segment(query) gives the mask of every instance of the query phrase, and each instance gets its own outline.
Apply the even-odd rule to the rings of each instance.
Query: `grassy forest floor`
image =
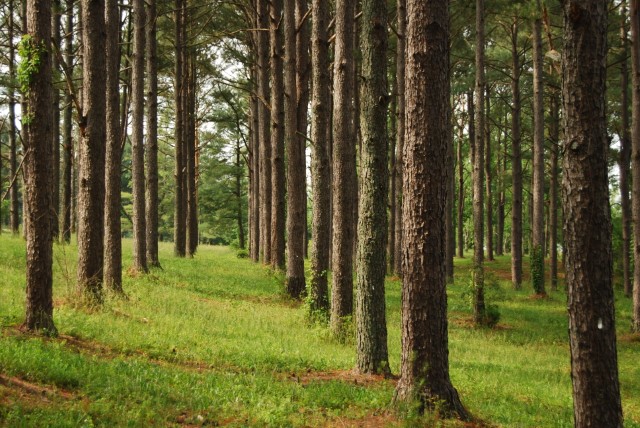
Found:
[[[306,323],[304,306],[283,297],[282,279],[226,247],[201,246],[195,259],[174,259],[171,244],[160,244],[162,269],[143,276],[124,274],[124,287],[129,300],[108,298],[103,308],[77,307],[73,299],[76,247],[55,245],[55,321],[60,335],[55,339],[28,336],[17,330],[24,313],[25,252],[23,239],[0,235],[0,426],[329,426],[333,427],[436,426],[466,426],[455,421],[442,421],[435,413],[418,418],[409,409],[392,406],[394,380],[354,375],[355,345],[332,341],[325,327]],[[488,263],[488,302],[498,305],[501,318],[495,329],[474,328],[471,323],[469,259],[456,259],[455,283],[449,287],[450,351],[451,377],[466,406],[482,422],[475,426],[552,427],[572,426],[572,405],[565,291],[551,292],[547,299],[534,298],[529,285],[517,292],[511,289],[509,257],[502,257]],[[626,427],[640,427],[640,336],[629,335],[632,303],[618,292],[616,298],[620,379]],[[391,371],[398,374],[400,357],[400,281],[390,278],[386,283]],[[124,241],[125,266],[131,263],[131,241]]]

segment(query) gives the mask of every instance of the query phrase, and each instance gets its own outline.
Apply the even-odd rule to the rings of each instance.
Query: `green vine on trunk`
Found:
[[[21,59],[17,68],[17,78],[20,85],[20,90],[23,95],[28,98],[30,91],[30,87],[34,80],[36,75],[40,72],[47,50],[46,45],[44,41],[38,41],[32,36],[26,33],[18,44],[18,53]],[[33,115],[29,109],[23,116],[22,123],[28,125],[33,119]]]

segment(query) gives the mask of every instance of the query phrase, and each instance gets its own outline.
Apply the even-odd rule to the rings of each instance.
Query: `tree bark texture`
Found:
[[[492,161],[491,138],[491,128],[489,119],[490,115],[490,89],[487,84],[486,88],[485,109],[485,132],[485,162],[484,166],[485,182],[486,216],[486,236],[487,260],[492,261],[494,260],[493,251],[493,212],[492,175]]]
[[[117,0],[106,0],[106,7],[105,22],[107,34],[106,51],[107,70],[106,89],[106,134],[107,135],[105,169],[105,221],[104,256],[104,277],[105,285],[117,293],[122,291],[122,247],[121,224],[121,168],[122,144],[120,128],[120,105],[119,84],[120,50],[119,43],[120,15]]]
[[[270,8],[270,50],[271,54],[270,63],[271,87],[271,154],[272,158],[271,211],[271,257],[272,267],[277,270],[285,270],[285,254],[286,194],[284,127],[285,114],[284,109],[284,46],[282,17],[283,9],[283,0],[272,0]]]
[[[297,122],[299,143],[301,147],[300,152],[301,157],[300,162],[300,166],[305,172],[305,178],[307,169],[306,160],[306,150],[308,131],[308,114],[310,95],[311,62],[310,57],[310,36],[308,0],[296,0],[295,11],[296,33],[296,70],[297,76],[296,80],[297,90]],[[303,254],[304,258],[308,259],[308,252],[309,236],[306,183],[305,179],[304,198],[304,231]]]
[[[564,19],[563,86],[565,140],[563,164],[563,194],[565,243],[567,248],[566,263],[566,280],[568,291],[569,327],[575,427],[623,427],[623,422],[618,379],[611,242],[611,227],[607,170],[608,141],[606,127],[605,102],[607,35],[607,14],[608,2],[604,0],[565,0],[563,4]]]
[[[403,219],[402,354],[400,379],[397,388],[397,399],[408,401],[419,400],[421,410],[442,400],[446,410],[466,420],[468,416],[449,377],[447,308],[445,265],[445,212],[449,170],[446,161],[449,127],[450,104],[449,97],[449,29],[448,6],[447,2],[426,2],[419,0],[408,0],[407,5],[409,20],[407,30],[406,83],[406,136],[404,152]]]
[[[52,104],[53,113],[52,122],[53,126],[52,145],[52,178],[51,182],[52,194],[52,211],[51,215],[52,229],[52,238],[57,240],[59,233],[60,201],[60,146],[61,142],[60,123],[60,88],[55,85],[55,77],[54,80]],[[60,67],[59,56],[55,53],[61,51],[61,0],[54,0],[52,5],[51,42],[54,46],[55,51],[52,51],[52,66],[53,76],[60,74]]]
[[[475,124],[475,134],[474,147],[472,159],[473,163],[473,213],[474,235],[473,276],[474,294],[473,302],[474,310],[474,320],[477,324],[483,322],[485,312],[484,291],[484,176],[484,143],[485,121],[484,107],[485,91],[485,11],[484,0],[476,0],[476,40],[475,59],[476,69],[474,102],[476,115]]]
[[[269,59],[270,55],[269,36],[269,13],[267,0],[257,0],[257,9],[259,30],[257,34],[258,48],[258,96],[260,100],[259,109],[259,130],[260,186],[259,190],[260,196],[260,239],[261,257],[264,264],[271,264],[271,195],[272,178],[270,124],[271,119],[269,105],[270,94],[269,83]]]
[[[533,141],[532,202],[533,206],[532,217],[531,280],[534,291],[539,294],[545,294],[545,275],[544,256],[545,252],[544,245],[545,240],[544,225],[544,116],[543,60],[542,43],[542,13],[539,0],[536,7],[536,16],[534,20],[532,40],[533,46],[533,122],[534,132]]]
[[[184,132],[185,125],[184,120],[184,101],[185,96],[184,67],[184,53],[185,49],[184,30],[184,14],[185,0],[176,0],[175,5],[175,43],[176,47],[175,56],[175,87],[174,91],[175,101],[175,182],[174,237],[174,254],[179,257],[184,257],[186,254],[186,195],[184,153],[185,149]]]
[[[560,98],[558,93],[554,92],[551,97],[550,115],[551,119],[549,134],[551,145],[550,199],[549,208],[550,217],[549,221],[550,235],[550,265],[551,287],[554,292],[558,287],[558,254],[557,250],[558,244],[558,212],[559,208],[558,187],[558,171],[560,136]]]
[[[186,225],[186,252],[188,257],[193,257],[196,253],[199,241],[197,176],[198,164],[198,145],[196,101],[197,81],[197,71],[196,67],[197,55],[197,50],[188,42],[185,52],[186,86],[185,106],[184,110],[185,114],[185,149],[184,156],[186,168],[186,202],[187,206]],[[193,24],[192,18],[186,10],[185,15],[185,40],[188,41]]]
[[[331,215],[330,207],[331,189],[329,146],[327,129],[330,125],[330,101],[329,48],[327,27],[329,22],[329,4],[324,0],[313,0],[312,7],[314,14],[312,30],[312,114],[312,163],[313,216],[312,223],[311,276],[310,298],[312,311],[327,313],[329,309],[328,280]]]
[[[15,106],[16,102],[14,89],[12,85],[9,88],[9,112],[10,140],[9,165],[10,177],[15,177],[17,173],[17,144],[16,137],[17,131],[16,127]],[[19,234],[19,208],[18,185],[17,181],[11,186],[10,193],[10,228],[13,235]],[[10,43],[9,50],[9,73],[11,81],[15,81],[15,47],[13,43]],[[10,0],[9,5],[9,39],[13,41],[14,35],[14,0]]]
[[[353,289],[354,201],[357,190],[357,184],[355,160],[355,133],[353,125],[354,75],[355,66],[353,52],[355,47],[354,30],[354,22],[355,4],[354,0],[346,0],[337,3],[335,28],[333,106],[333,179],[332,188],[333,206],[332,281],[331,326],[334,333],[340,336],[344,317],[351,316],[353,309]]]
[[[158,68],[157,45],[157,7],[156,0],[148,0],[146,35],[147,106],[147,130],[145,151],[146,159],[146,200],[145,204],[146,214],[146,254],[148,266],[160,267],[158,252],[158,159],[158,138],[157,134],[158,122],[157,112],[158,108]]]
[[[511,266],[513,287],[517,290],[521,289],[522,279],[522,225],[523,199],[521,140],[521,107],[520,84],[521,67],[520,62],[520,53],[518,49],[518,22],[519,18],[516,16],[512,25],[511,42],[512,40],[512,70],[511,83],[512,97],[511,112],[512,122],[511,126],[512,140],[512,212],[511,249]]]
[[[463,139],[461,136],[458,140],[456,157],[457,155],[458,183],[458,192],[457,215],[457,252],[459,258],[464,258],[464,216],[463,218],[464,210],[465,193],[464,180],[464,166],[462,152]],[[472,101],[470,101],[470,105],[472,105]]]
[[[620,191],[622,222],[622,253],[623,287],[625,296],[632,297],[633,284],[631,274],[631,241],[632,233],[631,226],[632,218],[630,194],[630,168],[632,139],[631,141],[629,114],[629,75],[628,60],[629,50],[627,1],[623,0],[621,14],[621,40],[623,52],[620,67],[621,104],[620,108],[621,124],[622,131],[620,137],[621,143],[620,155],[618,161],[620,172]]]
[[[53,98],[50,37],[51,33],[51,2],[47,0],[27,0],[26,33],[31,37],[28,48],[31,58],[26,59],[36,61],[39,65],[28,78],[28,91],[25,95],[27,109],[23,113],[23,123],[25,154],[24,165],[26,192],[26,213],[28,226],[25,231],[27,260],[26,277],[26,316],[23,328],[32,331],[42,331],[49,334],[56,334],[53,318],[53,288],[52,269],[53,259],[51,215],[52,207],[51,181],[52,177],[52,157],[53,121],[52,102]]]
[[[297,89],[295,0],[284,0],[285,71],[285,139],[287,162],[287,217],[286,221],[287,237],[287,251],[286,290],[291,297],[298,298],[304,293],[305,287],[304,258],[304,251],[306,220],[306,205],[305,201],[306,189],[306,173],[302,159],[304,149],[297,134]]]
[[[388,102],[388,88],[386,72],[387,36],[387,14],[385,0],[365,0],[362,4],[362,15],[360,45],[362,56],[361,91],[361,102],[360,106],[362,133],[362,149],[360,159],[361,186],[358,221],[356,320],[357,368],[361,373],[389,373],[385,307],[386,241],[387,222],[388,172],[387,168],[388,156],[386,121]]]
[[[397,0],[397,25],[398,37],[396,49],[396,72],[398,99],[397,109],[396,158],[395,164],[396,172],[395,188],[396,202],[396,221],[395,228],[394,272],[401,276],[402,234],[402,209],[403,165],[403,157],[405,133],[405,89],[406,33],[407,21],[406,0]]]
[[[84,102],[81,123],[81,138],[79,152],[78,191],[78,264],[77,272],[79,291],[92,300],[101,300],[103,275],[104,219],[106,117],[106,59],[104,54],[106,46],[105,17],[105,0],[82,1],[83,63],[83,90]]]
[[[631,5],[631,22],[632,52],[632,130],[632,219],[635,226],[633,232],[634,243],[633,248],[634,259],[633,288],[632,330],[636,332],[640,332],[640,262],[640,226],[640,181],[640,50],[634,47],[640,46],[640,2],[637,0],[632,0]]]
[[[148,272],[146,257],[146,227],[145,192],[144,149],[144,78],[145,56],[145,26],[146,22],[144,0],[133,0],[134,38],[134,51],[132,67],[132,136],[131,140],[132,150],[132,178],[133,226],[133,268],[139,272]]]

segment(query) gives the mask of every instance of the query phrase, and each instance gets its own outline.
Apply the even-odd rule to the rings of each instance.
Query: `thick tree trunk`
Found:
[[[107,0],[105,20],[107,35],[106,53],[107,69],[106,114],[106,130],[107,140],[106,144],[105,187],[105,221],[104,276],[105,285],[117,293],[122,292],[122,274],[121,207],[121,138],[119,82],[120,54],[119,40],[120,22],[120,15],[117,0]]]
[[[26,99],[27,110],[23,112],[23,125],[25,153],[24,168],[26,182],[27,206],[26,252],[27,256],[26,283],[26,316],[23,328],[32,331],[42,331],[48,334],[55,334],[56,330],[53,320],[53,289],[52,268],[53,260],[51,212],[52,196],[51,192],[52,168],[52,145],[53,133],[51,47],[49,42],[51,34],[51,3],[47,0],[27,0],[27,34],[31,36],[29,50],[34,57],[24,59],[33,61],[39,65],[29,77],[29,84]]]
[[[521,108],[520,85],[521,66],[520,63],[520,54],[518,50],[518,24],[519,18],[516,16],[513,23],[511,36],[512,48],[512,74],[511,79],[512,101],[511,109],[512,125],[512,208],[511,253],[511,260],[512,282],[515,289],[520,290],[522,283],[522,228],[523,192],[521,144]]]
[[[147,137],[145,149],[146,161],[146,201],[145,205],[146,211],[146,254],[148,266],[160,267],[158,252],[158,142],[157,134],[158,122],[157,112],[158,106],[158,69],[157,46],[157,9],[156,0],[148,0],[146,36],[147,106]]]
[[[271,129],[272,181],[271,188],[272,192],[271,199],[271,255],[272,267],[277,270],[285,270],[285,232],[286,182],[285,178],[284,111],[284,47],[282,18],[283,0],[272,0],[270,8],[270,46],[271,58],[270,62],[271,84]]]
[[[394,270],[397,275],[401,275],[402,262],[401,258],[402,252],[402,215],[403,159],[405,132],[405,73],[406,51],[406,29],[407,23],[406,0],[397,0],[397,27],[398,35],[396,59],[396,73],[398,97],[397,129],[396,138],[396,159],[395,163],[396,167],[395,193],[396,197],[396,211],[398,214],[396,218],[395,231]]]
[[[343,319],[353,313],[353,255],[354,235],[353,224],[354,200],[357,190],[357,182],[355,166],[355,141],[356,133],[353,126],[354,69],[355,65],[353,55],[354,47],[354,22],[355,0],[346,0],[337,3],[335,34],[333,105],[333,181],[332,185],[333,207],[332,289],[331,314],[331,327],[335,335],[342,335]]]
[[[187,70],[186,75],[185,120],[185,157],[186,173],[185,177],[187,190],[186,195],[187,212],[186,219],[186,252],[188,257],[193,257],[197,250],[199,237],[198,216],[198,206],[197,179],[198,141],[196,111],[197,69],[196,71],[197,50],[191,46],[186,51],[186,56],[185,65]],[[192,27],[192,19],[187,12],[185,15],[185,32]],[[189,40],[187,36],[184,40]]]
[[[331,181],[329,167],[329,144],[327,130],[330,124],[330,87],[329,62],[329,46],[327,28],[329,21],[329,4],[324,0],[313,0],[312,7],[314,14],[312,33],[312,114],[312,175],[313,207],[311,265],[311,286],[310,291],[311,311],[326,314],[329,310],[328,287],[328,278],[331,217],[330,204],[331,194],[330,187]]]
[[[133,0],[134,38],[134,51],[132,67],[132,91],[131,95],[132,109],[132,136],[131,140],[132,150],[132,178],[133,226],[133,268],[139,272],[147,272],[146,249],[145,184],[144,157],[144,77],[145,55],[145,26],[146,22],[144,0]]]
[[[361,187],[358,221],[357,281],[356,314],[357,369],[364,373],[390,373],[388,358],[386,317],[385,312],[385,280],[386,266],[385,255],[387,223],[388,150],[386,125],[388,100],[388,88],[386,72],[387,36],[387,13],[385,0],[365,0],[362,4],[361,41],[360,46],[362,54],[361,92],[361,104],[362,148],[360,159]]]
[[[78,189],[78,288],[88,299],[101,301],[102,296],[104,232],[105,154],[106,126],[106,61],[104,53],[106,48],[105,15],[105,0],[96,0],[89,2],[82,2],[82,11],[84,95],[83,115],[81,121],[81,138],[79,154]]]
[[[532,203],[533,207],[532,216],[531,278],[533,289],[538,294],[544,294],[545,290],[544,241],[545,243],[544,223],[544,105],[542,31],[542,23],[540,1],[537,0],[536,13],[533,28],[533,118],[534,136],[533,140]]]
[[[409,19],[407,33],[406,137],[403,196],[403,277],[402,300],[402,349],[401,376],[397,388],[397,398],[407,401],[420,400],[421,410],[441,403],[445,410],[463,419],[469,418],[449,377],[447,307],[445,268],[445,205],[449,172],[446,161],[450,110],[449,91],[449,31],[448,4],[444,2],[426,2],[419,0],[408,0],[407,5]]]
[[[304,149],[297,134],[297,89],[295,0],[284,0],[285,69],[285,138],[287,161],[287,214],[286,225],[288,242],[287,247],[288,252],[287,257],[286,290],[291,297],[298,298],[304,293],[305,287],[304,260],[304,252],[306,220],[306,206],[305,202],[306,188],[306,173],[302,159]]]
[[[260,199],[260,240],[261,258],[264,264],[271,264],[271,216],[272,178],[270,125],[269,96],[269,16],[267,0],[257,0],[258,25],[260,30],[257,34],[258,59],[258,95],[260,100],[259,109],[259,153],[260,163],[259,167],[260,175],[259,187]]]
[[[472,159],[473,165],[473,213],[474,235],[473,277],[474,293],[473,302],[475,323],[480,324],[484,321],[485,310],[484,293],[484,176],[484,145],[485,117],[484,110],[485,88],[485,73],[484,69],[485,55],[485,19],[484,0],[476,0],[476,47],[475,56],[476,66],[475,95],[474,99],[476,115],[475,126],[475,136]]]
[[[631,7],[631,34],[633,47],[631,56],[632,60],[632,214],[634,226],[634,261],[633,298],[633,311],[632,330],[640,333],[640,226],[640,183],[640,50],[636,47],[640,46],[640,0],[632,0]]]
[[[611,227],[607,169],[608,142],[606,126],[605,105],[607,34],[607,14],[608,2],[603,0],[567,0],[563,3],[564,15],[563,83],[565,143],[563,163],[563,194],[565,242],[567,247],[566,280],[568,290],[569,326],[575,421],[575,427],[623,427],[623,422],[618,378],[611,241]]]
[[[186,195],[184,154],[185,150],[184,131],[185,126],[184,119],[184,100],[185,96],[184,71],[184,53],[185,49],[184,30],[184,14],[185,0],[176,0],[175,5],[175,42],[176,46],[175,57],[175,113],[176,117],[175,130],[175,199],[174,203],[175,207],[174,214],[174,254],[179,257],[185,257],[186,253]]]

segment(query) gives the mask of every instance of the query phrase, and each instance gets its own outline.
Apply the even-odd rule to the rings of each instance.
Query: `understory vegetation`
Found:
[[[173,258],[171,244],[160,243],[161,268],[148,275],[124,275],[125,300],[108,296],[100,309],[77,305],[74,297],[76,247],[55,244],[54,269],[54,317],[60,336],[52,338],[23,334],[18,328],[24,317],[25,258],[24,240],[3,234],[0,238],[0,426],[423,426],[465,426],[432,413],[419,417],[410,409],[393,405],[395,380],[354,374],[355,346],[353,339],[338,344],[323,325],[308,323],[304,306],[286,297],[278,275],[239,256],[233,248],[202,245],[194,259]],[[452,379],[471,414],[487,426],[573,427],[567,312],[564,287],[545,298],[534,295],[529,284],[521,292],[511,289],[509,257],[486,263],[487,300],[499,314],[499,321],[493,329],[473,327],[469,297],[471,258],[456,259],[455,282],[449,286],[449,351]],[[630,334],[631,302],[618,291],[616,298],[619,368],[625,427],[640,427],[640,336]],[[387,298],[390,368],[397,375],[400,363],[400,283],[397,278],[387,278]],[[131,264],[131,240],[123,241],[125,267]]]

